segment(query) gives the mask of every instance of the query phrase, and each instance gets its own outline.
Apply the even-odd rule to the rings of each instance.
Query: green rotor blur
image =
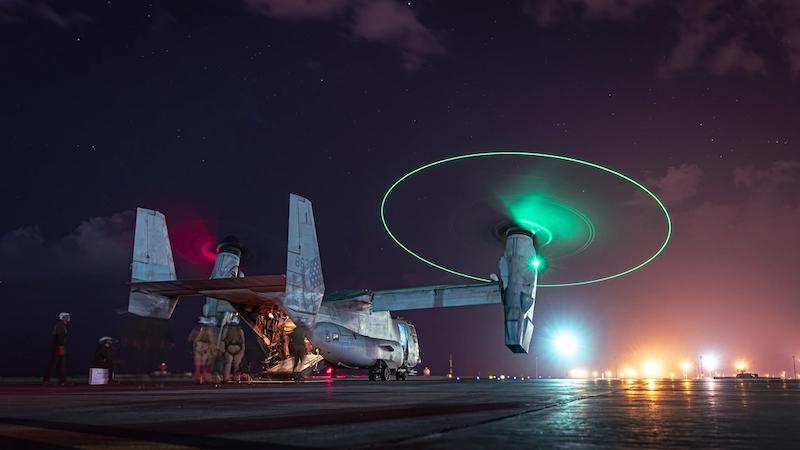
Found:
[[[617,177],[634,186],[654,201],[663,213],[667,228],[664,240],[655,252],[640,262],[624,270],[604,276],[583,280],[550,284],[540,284],[539,287],[561,287],[585,285],[610,280],[626,275],[647,265],[662,253],[671,238],[672,230],[672,221],[667,209],[661,200],[649,189],[634,179],[613,169],[591,162],[566,156],[535,152],[496,151],[465,154],[434,161],[419,167],[405,174],[391,185],[382,198],[380,210],[381,221],[387,233],[394,242],[405,251],[419,260],[431,266],[451,274],[477,281],[490,282],[489,279],[452,269],[420,255],[398,239],[389,227],[386,217],[386,204],[391,194],[399,185],[413,176],[431,168],[459,160],[500,156],[521,156],[552,159],[582,165]],[[577,248],[567,256],[580,253],[591,245],[595,237],[595,226],[589,217],[579,210],[544,193],[536,193],[531,195],[499,197],[513,223],[530,230],[538,235],[541,246],[547,246],[553,241],[573,241]]]

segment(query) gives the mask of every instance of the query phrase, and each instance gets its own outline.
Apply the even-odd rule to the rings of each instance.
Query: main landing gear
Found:
[[[387,381],[390,376],[390,370],[387,364],[383,361],[378,361],[369,371],[369,381],[376,381],[379,379],[382,381]]]
[[[369,369],[368,375],[370,381],[388,381],[390,378],[393,371],[397,381],[405,381],[408,373],[406,369],[399,369],[392,371],[384,361],[378,361],[373,367]]]

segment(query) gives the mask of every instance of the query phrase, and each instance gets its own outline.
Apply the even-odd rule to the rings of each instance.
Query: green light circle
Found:
[[[541,284],[537,286],[544,288],[553,287],[561,287],[585,285],[609,280],[623,276],[641,268],[653,261],[666,247],[671,237],[672,231],[672,221],[668,211],[662,201],[651,191],[639,182],[628,176],[612,169],[595,163],[565,156],[534,152],[494,151],[465,154],[451,157],[432,162],[419,167],[407,173],[392,184],[383,196],[380,209],[381,221],[386,231],[395,243],[408,253],[426,264],[452,274],[477,281],[491,282],[491,280],[457,271],[436,263],[419,255],[405,245],[393,234],[386,221],[385,208],[387,200],[392,191],[403,181],[416,174],[432,167],[461,159],[497,156],[526,156],[546,158],[565,161],[583,165],[611,174],[632,184],[652,198],[663,211],[667,224],[667,231],[663,242],[657,251],[640,263],[623,271],[610,275],[593,279],[573,282],[553,284]],[[592,240],[595,233],[592,232]],[[591,229],[595,230],[592,224]]]
[[[553,239],[553,235],[552,231],[548,228],[538,223],[528,220],[523,220],[517,225],[523,225],[527,226],[529,230],[535,234],[539,235],[543,234],[547,236],[540,244],[542,246],[546,246],[550,244]]]

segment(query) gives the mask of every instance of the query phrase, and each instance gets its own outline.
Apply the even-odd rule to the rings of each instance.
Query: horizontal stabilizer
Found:
[[[212,296],[216,298],[221,298],[225,291],[249,291],[255,293],[284,292],[286,285],[286,277],[282,275],[261,275],[236,278],[226,278],[194,280],[154,281],[130,283],[132,291],[149,293],[171,298],[176,298],[186,296]]]
[[[434,308],[494,304],[502,302],[500,283],[478,283],[465,285],[446,285],[390,290],[374,291],[372,305],[372,311],[389,311]]]

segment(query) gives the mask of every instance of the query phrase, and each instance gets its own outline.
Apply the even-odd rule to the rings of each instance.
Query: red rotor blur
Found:
[[[210,268],[213,264],[216,258],[216,243],[215,234],[209,225],[201,219],[185,219],[170,225],[170,237],[173,249],[176,255],[184,261],[196,266]]]

